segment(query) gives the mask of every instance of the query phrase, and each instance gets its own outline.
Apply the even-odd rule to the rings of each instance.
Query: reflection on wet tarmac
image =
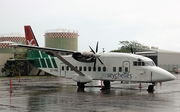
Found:
[[[136,111],[141,112],[149,112],[156,111],[160,112],[169,111],[180,111],[180,89],[178,85],[180,84],[178,77],[175,81],[164,83],[161,88],[158,84],[155,88],[155,93],[149,93],[145,90],[147,90],[148,84],[143,84],[140,90],[137,83],[131,84],[121,84],[117,82],[112,83],[112,88],[109,90],[100,90],[100,85],[99,81],[94,81],[93,83],[86,85],[86,89],[79,89],[76,87],[76,83],[71,80],[67,80],[59,78],[43,78],[25,78],[21,79],[21,82],[18,82],[17,79],[13,79],[13,92],[11,95],[9,92],[9,81],[4,79],[0,79],[0,111],[10,111],[14,112],[25,111],[36,112],[34,111],[41,112],[48,112],[52,111],[57,112],[107,112],[111,111],[116,112],[123,111],[127,112],[132,112]]]

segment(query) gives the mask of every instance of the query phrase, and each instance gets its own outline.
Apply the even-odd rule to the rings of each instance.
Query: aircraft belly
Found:
[[[58,68],[40,68],[41,70],[55,76],[60,76]]]

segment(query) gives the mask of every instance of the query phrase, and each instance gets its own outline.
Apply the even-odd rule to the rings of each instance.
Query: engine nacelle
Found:
[[[92,82],[92,78],[88,76],[81,76],[77,74],[73,74],[73,78],[72,79],[77,82],[86,83]]]

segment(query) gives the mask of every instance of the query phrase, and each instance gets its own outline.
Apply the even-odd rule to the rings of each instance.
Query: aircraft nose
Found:
[[[168,77],[170,77],[170,80],[175,80],[177,78],[172,74]]]

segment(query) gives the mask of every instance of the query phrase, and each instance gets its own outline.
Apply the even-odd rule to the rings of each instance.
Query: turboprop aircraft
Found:
[[[69,50],[43,47],[39,47],[33,32],[30,26],[24,26],[26,38],[26,45],[20,44],[12,44],[11,47],[19,47],[28,49],[28,60],[35,66],[41,70],[46,72],[55,76],[59,76],[60,77],[74,80],[77,84],[78,88],[84,88],[86,83],[90,83],[93,80],[102,80],[104,85],[104,89],[110,89],[110,81],[128,81],[142,83],[153,83],[148,86],[148,91],[150,92],[154,91],[154,84],[161,82],[170,81],[175,79],[175,76],[167,71],[155,65],[153,61],[149,58],[143,56],[130,53],[116,53],[110,52],[98,54],[98,42],[95,51],[90,47],[91,52],[81,52]],[[61,53],[65,53],[69,55],[61,55]]]

